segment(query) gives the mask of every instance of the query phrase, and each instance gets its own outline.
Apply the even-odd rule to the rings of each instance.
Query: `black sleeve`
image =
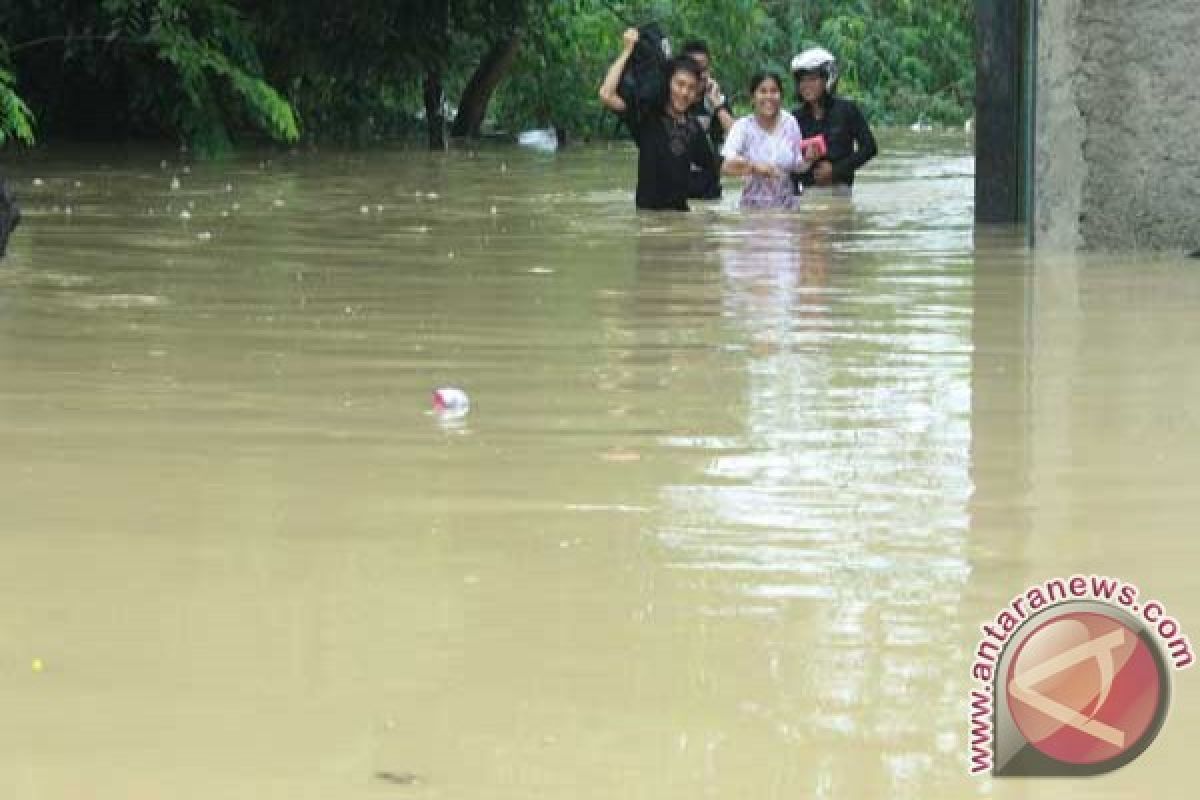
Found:
[[[861,112],[855,104],[851,103],[848,106],[848,123],[849,131],[855,143],[855,151],[850,155],[832,163],[834,182],[843,182],[878,153],[875,137]]]
[[[625,112],[618,113],[617,116],[627,127],[633,140],[640,146],[644,117],[640,108],[636,105],[628,105]]]
[[[625,107],[625,112],[618,115],[629,129],[629,135],[637,144],[639,149],[642,145],[642,132],[646,126],[647,121],[653,113],[649,106],[643,103],[635,103]]]
[[[692,155],[691,159],[693,163],[707,170],[715,171],[719,169],[719,164],[715,148],[710,141],[708,134],[695,122],[696,126],[692,137]],[[719,124],[714,118],[714,124]]]
[[[809,186],[814,183],[812,175],[814,165],[809,167],[805,172],[791,172],[790,174],[794,190],[798,194],[801,192],[804,186]],[[791,113],[796,119],[801,129],[801,138],[809,138],[808,133],[804,131],[803,126],[800,122],[805,110],[804,106],[800,105],[793,109]]]
[[[719,153],[726,137],[726,132],[720,121],[720,111],[723,110],[729,111],[727,104],[716,108],[712,115],[712,121],[708,130],[708,136],[713,146],[714,152]]]

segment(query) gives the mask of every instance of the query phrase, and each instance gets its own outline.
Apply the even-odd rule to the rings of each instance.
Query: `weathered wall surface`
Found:
[[[1194,249],[1200,246],[1200,50],[1194,42],[1200,21],[1200,5],[1194,0],[1142,0],[1135,4],[1113,0],[1042,0],[1038,5],[1038,29],[1034,223],[1036,244],[1049,248],[1118,249]]]

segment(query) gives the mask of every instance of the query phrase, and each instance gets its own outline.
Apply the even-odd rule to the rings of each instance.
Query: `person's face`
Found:
[[[797,79],[797,90],[800,97],[805,103],[816,104],[821,98],[825,91],[824,80],[823,76],[818,72],[808,72],[800,75]]]
[[[753,94],[753,104],[756,112],[763,116],[772,117],[779,112],[781,104],[781,93],[779,85],[772,78],[767,78],[756,87]]]
[[[698,82],[694,75],[684,70],[678,70],[671,77],[669,89],[671,110],[678,114],[686,113],[698,95]]]
[[[711,79],[710,66],[710,60],[708,54],[704,53],[694,53],[689,56],[696,64],[701,74],[701,79],[700,86],[702,90],[706,90]]]

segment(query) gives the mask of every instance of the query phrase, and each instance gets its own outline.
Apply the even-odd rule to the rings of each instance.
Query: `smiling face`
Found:
[[[676,115],[685,114],[695,101],[698,94],[699,85],[695,75],[686,70],[676,70],[671,77],[669,85],[669,108]]]
[[[753,104],[755,111],[758,115],[770,118],[776,116],[780,110],[782,97],[780,85],[772,77],[767,77],[756,86],[753,92]]]
[[[797,74],[796,79],[797,93],[803,102],[812,105],[816,105],[825,93],[825,77],[818,71],[811,71]]]

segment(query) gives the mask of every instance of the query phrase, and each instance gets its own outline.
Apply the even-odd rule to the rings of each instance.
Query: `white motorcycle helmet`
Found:
[[[791,71],[794,77],[798,78],[805,73],[820,72],[825,78],[826,93],[833,94],[839,77],[835,56],[823,48],[817,47],[807,49],[794,57],[791,63]]]

